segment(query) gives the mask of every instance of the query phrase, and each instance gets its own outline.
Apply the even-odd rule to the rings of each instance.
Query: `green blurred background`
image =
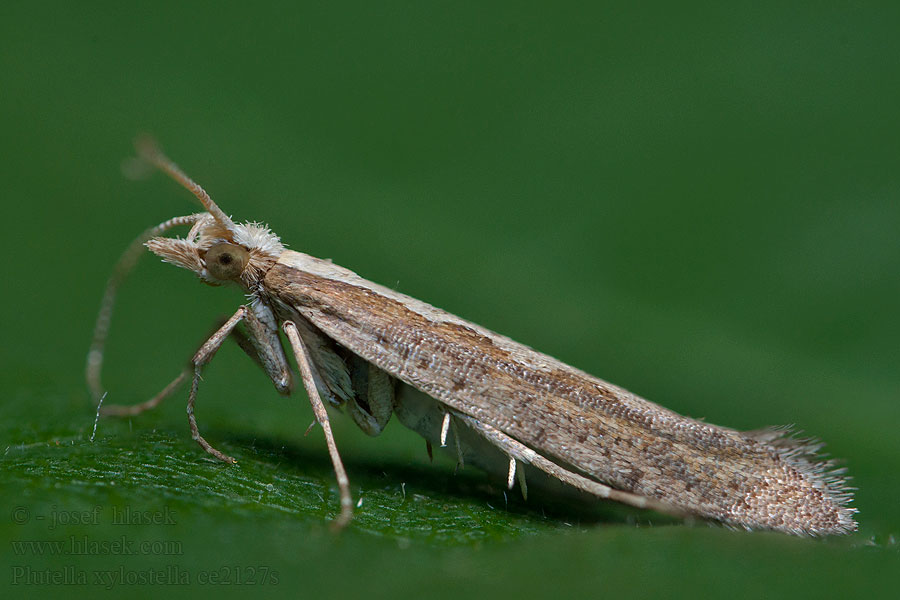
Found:
[[[790,597],[886,595],[900,583],[900,444],[898,440],[900,249],[900,4],[885,3],[570,3],[390,2],[245,4],[4,2],[0,8],[0,198],[3,203],[2,471],[2,578],[14,593],[91,595],[106,588],[136,596],[274,592],[283,596],[452,597],[468,594]],[[685,414],[741,429],[790,423],[828,442],[827,452],[845,459],[858,491],[860,533],[842,539],[810,540],[681,523],[618,507],[566,507],[547,499],[504,498],[502,484],[442,457],[429,464],[420,439],[394,422],[380,439],[368,439],[346,419],[335,419],[336,433],[360,507],[353,527],[337,538],[326,527],[338,504],[321,434],[301,435],[312,417],[302,393],[285,401],[236,347],[225,347],[207,371],[197,413],[207,438],[241,460],[237,468],[214,463],[189,439],[182,393],[159,410],[127,421],[102,420],[91,444],[94,412],[81,373],[103,285],[118,254],[143,228],[196,208],[188,194],[160,176],[134,182],[121,174],[137,132],[154,133],[170,154],[235,218],[268,222],[292,248],[321,256],[523,342]],[[147,258],[124,288],[114,317],[106,377],[111,402],[134,403],[154,393],[177,372],[218,316],[231,313],[242,300],[239,292],[201,286],[187,273]],[[169,515],[169,523],[115,525],[112,510]],[[44,541],[95,543],[81,555],[52,555]],[[150,547],[134,554],[95,544],[123,538]]]

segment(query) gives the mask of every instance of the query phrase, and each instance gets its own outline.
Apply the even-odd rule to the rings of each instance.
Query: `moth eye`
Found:
[[[243,247],[225,242],[212,246],[206,253],[205,258],[207,269],[212,276],[220,280],[229,280],[238,278],[241,274],[249,261],[249,252]]]

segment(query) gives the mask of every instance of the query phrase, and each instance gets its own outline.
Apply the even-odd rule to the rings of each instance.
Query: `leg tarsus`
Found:
[[[195,375],[193,380],[186,410],[187,412],[192,437],[203,449],[216,458],[224,462],[231,464],[236,464],[236,459],[219,451],[206,441],[200,433],[196,421],[194,413],[194,404],[199,383],[200,366],[198,365],[195,370]]]
[[[193,439],[207,452],[218,459],[228,463],[235,464],[236,460],[212,447],[201,435],[197,426],[194,411],[194,406],[201,375],[202,367],[209,362],[225,340],[232,332],[239,322],[245,317],[247,310],[246,306],[241,306],[201,347],[194,356],[192,360],[194,367],[194,375],[187,405],[187,413]]]

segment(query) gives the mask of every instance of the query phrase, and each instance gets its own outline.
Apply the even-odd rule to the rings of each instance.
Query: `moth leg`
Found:
[[[349,373],[352,385],[353,395],[348,398],[346,402],[347,413],[362,431],[371,436],[376,436],[381,433],[393,414],[395,380],[386,372],[358,356],[348,352],[344,357]]]
[[[451,420],[450,423],[450,428],[453,433],[454,443],[457,454],[457,464],[455,468],[455,474],[460,469],[465,467],[464,455],[460,441],[460,436],[458,432],[457,426],[455,421]]]
[[[519,468],[517,472],[517,477],[520,489],[523,499],[527,501],[528,495],[528,490],[525,477],[524,468]]]
[[[311,369],[314,381],[322,399],[333,406],[340,407],[354,395],[354,386],[348,369],[344,359],[335,352],[332,341],[316,329],[308,322],[304,320],[299,320],[294,323],[310,355],[311,361]]]
[[[250,334],[249,338],[237,329],[233,330],[237,342],[247,354],[257,362],[273,382],[277,391],[283,395],[289,395],[293,388],[293,376],[278,335],[278,330],[271,308],[261,303],[257,303],[245,312],[245,320]]]
[[[120,417],[135,416],[156,407],[164,400],[173,394],[187,379],[191,372],[191,363],[189,362],[187,367],[183,370],[155,396],[146,401],[134,405],[114,404],[109,404],[102,407],[100,413],[105,416],[113,416]],[[260,364],[259,359],[253,354],[248,349],[249,342],[239,329],[234,329],[232,333],[240,347]],[[212,331],[217,330],[227,321],[223,318],[218,321]]]
[[[520,461],[513,456],[509,456],[509,460],[507,480],[507,487],[510,491],[518,480],[523,498],[527,501],[527,487],[524,475],[524,465],[519,465]]]
[[[639,508],[648,509],[679,516],[685,516],[685,512],[678,509],[669,504],[647,497],[615,489],[570,471],[540,455],[520,442],[493,427],[464,414],[454,413],[456,417],[509,456],[511,461],[518,460],[526,464],[530,464],[555,478],[584,491],[596,496],[613,500]]]
[[[457,456],[457,462],[456,471],[464,467],[464,461],[462,449],[460,444],[459,437],[455,424],[452,419],[452,416],[450,412],[444,412],[440,433],[440,447],[446,447],[448,435],[452,428],[454,440]]]
[[[265,371],[281,394],[289,394],[293,386],[290,368],[278,341],[277,332],[268,327],[251,311],[247,311],[245,318],[250,332],[249,336],[236,327],[231,332],[231,336],[245,353]],[[187,367],[181,372],[155,396],[143,402],[132,405],[108,404],[101,408],[101,415],[121,417],[135,416],[154,408],[171,395],[187,380],[192,370],[190,362]],[[228,320],[223,318],[218,321],[213,331],[217,330]]]
[[[126,417],[139,415],[144,412],[155,408],[164,400],[170,396],[186,381],[192,370],[190,362],[178,375],[157,394],[148,400],[134,405],[116,404],[108,404],[101,407],[100,414],[104,416]],[[249,342],[240,330],[234,329],[232,333],[240,347],[249,353],[247,349]],[[218,330],[227,319],[220,319],[213,330]],[[255,354],[251,354],[251,358],[255,359],[257,363],[261,364]],[[244,337],[243,341],[237,337]]]
[[[449,412],[445,412],[442,421],[440,433],[440,447],[446,447],[446,442],[449,431],[451,419],[451,416]]]
[[[237,463],[234,458],[223,453],[213,447],[202,437],[197,426],[194,411],[194,405],[203,366],[209,362],[225,340],[232,332],[238,323],[245,318],[248,311],[247,306],[241,306],[201,347],[192,359],[194,374],[187,404],[187,411],[192,437],[202,448],[215,457],[227,463]]]
[[[189,373],[189,369],[185,369],[175,378],[161,391],[156,395],[148,400],[134,405],[125,405],[113,404],[102,406],[100,410],[100,414],[106,416],[114,416],[118,417],[135,416],[146,411],[154,408],[181,386],[182,383],[187,380]]]
[[[244,320],[249,331],[249,335],[235,327],[231,332],[231,337],[246,354],[267,374],[280,394],[287,395],[292,391],[293,384],[291,371],[278,337],[277,330],[274,326],[274,318],[266,318],[268,312],[270,316],[272,311],[263,305],[246,310]],[[221,319],[215,329],[217,329],[225,323],[226,319]],[[270,321],[273,325],[267,326]]]
[[[511,490],[514,485],[516,477],[517,467],[517,459],[511,456],[509,458],[509,464],[507,480],[507,489]]]
[[[333,522],[333,528],[338,530],[346,526],[352,518],[353,510],[353,504],[348,479],[333,437],[327,412],[318,391],[312,369],[312,363],[309,351],[298,332],[297,326],[291,321],[285,321],[282,326],[291,344],[313,411],[325,434],[327,448],[333,465],[340,493],[341,512]]]

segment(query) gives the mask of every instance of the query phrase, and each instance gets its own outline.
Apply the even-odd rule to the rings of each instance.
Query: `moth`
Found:
[[[341,509],[333,524],[342,528],[352,518],[353,504],[348,479],[331,431],[326,405],[343,409],[366,434],[378,436],[393,415],[432,444],[454,447],[461,461],[468,459],[491,470],[504,469],[510,489],[517,482],[526,494],[524,468],[594,496],[671,514],[715,520],[734,528],[769,529],[800,535],[844,534],[857,530],[844,470],[818,455],[821,443],[793,438],[784,428],[742,432],[685,417],[519,343],[401,293],[369,281],[331,262],[285,248],[278,236],[260,223],[236,223],[149,138],[137,142],[138,154],[194,194],[206,211],[172,218],[144,232],[122,255],[107,286],[87,363],[87,382],[98,399],[103,392],[100,376],[112,308],[118,286],[145,247],[164,261],[194,272],[207,285],[238,285],[249,297],[196,352],[189,366],[156,396],[139,405],[105,407],[105,414],[134,414],[155,406],[190,378],[187,409],[192,437],[212,456],[229,463],[235,460],[216,449],[200,434],[194,412],[202,370],[227,338],[232,338],[263,368],[280,394],[291,394],[295,381],[281,338],[283,332],[325,438],[339,488]],[[185,238],[162,237],[165,232],[181,226],[190,228]]]

